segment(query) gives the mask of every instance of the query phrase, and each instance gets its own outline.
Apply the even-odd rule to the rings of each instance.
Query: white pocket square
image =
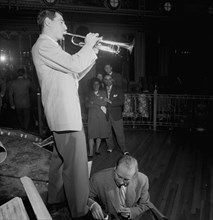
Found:
[[[105,115],[106,113],[106,107],[104,106],[99,107],[101,108],[101,109],[104,113]]]
[[[114,94],[113,97],[117,97],[118,95],[119,94]]]

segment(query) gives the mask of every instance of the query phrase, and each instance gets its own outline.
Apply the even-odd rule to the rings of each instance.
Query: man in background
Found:
[[[17,72],[18,77],[14,80],[11,83],[9,89],[9,97],[10,105],[12,109],[16,110],[18,120],[20,128],[24,130],[28,130],[30,125],[31,111],[31,99],[32,85],[30,80],[25,77],[24,78],[25,72],[24,68],[20,68]]]
[[[106,74],[111,76],[113,80],[114,84],[113,82],[114,86],[115,86],[122,90],[123,90],[123,76],[122,78],[121,74],[114,72],[111,65],[110,64],[106,64],[104,68]]]
[[[0,70],[0,118],[1,116],[1,111],[3,103],[3,98],[5,94],[6,90],[6,83],[5,72],[2,68],[2,70]]]
[[[105,98],[106,103],[107,101],[106,110],[107,108],[106,114],[106,118],[108,122],[109,130],[109,136],[110,137],[106,138],[107,146],[108,147],[107,152],[110,153],[113,151],[114,147],[113,134],[113,129],[115,134],[117,142],[123,154],[128,154],[128,152],[126,148],[125,139],[124,129],[123,124],[123,118],[122,114],[124,102],[124,94],[122,90],[114,85],[114,81],[111,75],[107,74],[105,75],[104,76],[104,81],[107,94],[107,98]]]

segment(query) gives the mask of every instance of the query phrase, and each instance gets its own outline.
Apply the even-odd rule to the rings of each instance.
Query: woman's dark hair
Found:
[[[101,81],[97,78],[95,77],[91,79],[90,84],[90,89],[93,90],[93,86],[95,82],[98,82],[100,85],[101,87]]]
[[[42,10],[38,15],[37,19],[37,23],[41,32],[42,32],[42,31],[44,27],[44,23],[46,17],[47,19],[47,17],[52,20],[56,17],[56,13],[60,14],[61,16],[62,14],[62,13],[53,9],[45,9],[47,10]]]

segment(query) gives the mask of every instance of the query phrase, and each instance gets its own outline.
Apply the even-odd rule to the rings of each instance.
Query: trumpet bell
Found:
[[[131,54],[135,44],[135,40],[134,39],[131,43],[127,43],[124,47],[125,49],[129,50],[130,54]]]
[[[131,54],[135,44],[135,40],[134,40],[130,43],[123,43],[111,41],[102,40],[100,41],[98,46],[100,50],[110,52],[115,54],[119,54],[121,50],[121,48],[123,48],[129,51],[130,55]]]

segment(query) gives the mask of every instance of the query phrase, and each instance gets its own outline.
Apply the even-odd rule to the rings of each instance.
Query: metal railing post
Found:
[[[157,125],[157,89],[155,85],[154,95],[153,106],[153,130],[156,131]]]
[[[43,128],[42,120],[42,116],[41,101],[41,94],[39,90],[37,91],[37,95],[38,109],[38,121],[39,131],[39,135],[42,135],[42,126]]]

